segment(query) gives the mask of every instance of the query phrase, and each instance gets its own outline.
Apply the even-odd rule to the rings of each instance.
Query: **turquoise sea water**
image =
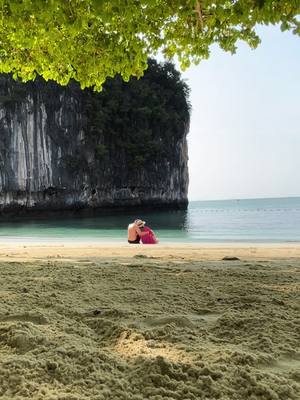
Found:
[[[27,220],[11,222],[6,221],[0,222],[0,241],[21,241],[25,240],[44,241],[78,240],[82,241],[117,242],[127,242],[127,224],[137,218],[143,218],[155,232],[161,242],[186,242],[190,243],[201,242],[256,242],[267,243],[290,242],[300,242],[300,197],[289,198],[209,201],[195,201],[190,203],[187,211],[172,211],[138,212],[138,214],[131,212],[121,214],[113,212],[91,218],[66,218],[35,220]]]

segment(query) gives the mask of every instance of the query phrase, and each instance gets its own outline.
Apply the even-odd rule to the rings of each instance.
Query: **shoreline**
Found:
[[[42,236],[40,237],[36,236],[18,236],[0,235],[0,246],[8,244],[14,244],[37,245],[41,244],[56,245],[70,245],[74,244],[82,246],[88,245],[97,246],[129,246],[126,236],[117,238],[107,237],[109,238],[85,237],[72,237]],[[162,239],[155,245],[151,245],[151,246],[140,243],[140,246],[149,247],[177,246],[184,247],[221,247],[225,246],[232,247],[247,247],[251,246],[266,247],[282,247],[289,246],[300,247],[300,240],[277,240],[273,241],[271,240],[265,241],[237,240],[197,241],[186,241],[183,239],[172,240]]]
[[[107,239],[101,238],[90,238],[76,237],[67,239],[63,237],[45,237],[9,236],[0,236],[0,245],[11,244],[33,244],[33,245],[46,243],[50,245],[53,244],[64,245],[73,244],[75,243],[81,245],[114,246],[112,245],[120,246],[129,245],[126,238]],[[272,247],[293,246],[300,247],[300,240],[290,241],[292,240],[284,241],[246,241],[231,240],[225,241],[191,241],[177,240],[173,241],[164,239],[159,241],[160,242],[153,247],[162,246],[194,246],[198,247],[202,246],[207,247],[215,246],[213,247],[223,246],[234,247],[238,246],[242,247],[253,246],[267,247],[272,246]],[[141,246],[148,246],[140,243]]]

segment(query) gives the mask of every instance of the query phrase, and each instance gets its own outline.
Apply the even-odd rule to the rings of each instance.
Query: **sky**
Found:
[[[300,196],[300,38],[288,32],[282,33],[278,27],[265,27],[257,30],[263,42],[256,50],[252,50],[245,44],[240,44],[236,55],[231,55],[214,46],[210,59],[190,68],[181,75],[192,89],[190,99],[192,106],[191,124],[188,136],[189,160],[189,200],[237,199],[250,198]]]

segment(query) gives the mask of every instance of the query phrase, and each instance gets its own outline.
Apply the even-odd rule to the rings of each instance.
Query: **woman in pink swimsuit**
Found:
[[[141,237],[141,240],[143,244],[157,244],[158,242],[158,241],[154,233],[149,227],[145,226],[142,229],[143,232],[147,232],[148,234],[144,236]]]

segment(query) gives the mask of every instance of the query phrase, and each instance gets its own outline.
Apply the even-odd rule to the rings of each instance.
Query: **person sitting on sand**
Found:
[[[145,226],[145,221],[143,221],[139,219],[137,219],[132,223],[128,225],[128,243],[133,244],[139,244],[140,242],[141,237],[143,237],[150,234],[148,233],[150,232],[142,232],[141,228]]]
[[[142,243],[145,244],[156,244],[158,243],[158,239],[156,237],[154,233],[149,227],[145,226],[141,228],[142,232],[148,232],[148,235],[142,236],[141,239]]]

